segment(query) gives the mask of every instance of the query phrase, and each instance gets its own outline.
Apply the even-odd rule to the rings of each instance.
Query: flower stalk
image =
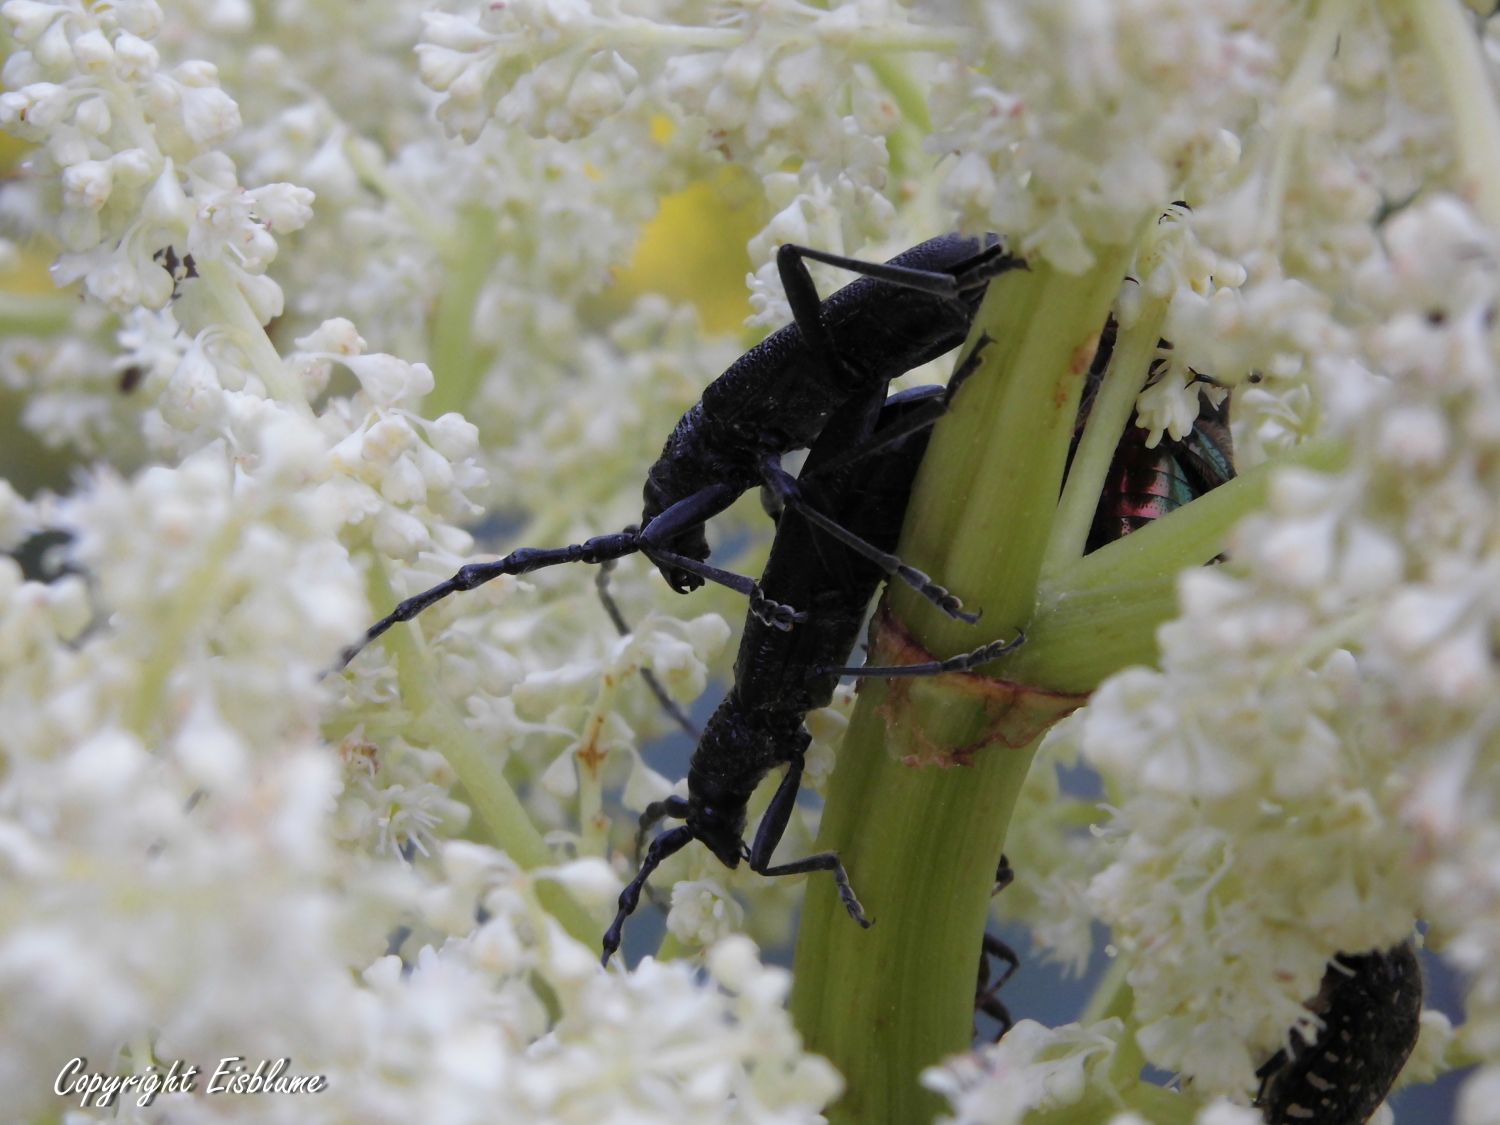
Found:
[[[1015,654],[976,673],[907,681],[866,680],[830,789],[817,847],[838,851],[875,926],[866,932],[851,926],[830,886],[810,885],[797,954],[793,1011],[812,1048],[832,1058],[850,1085],[834,1120],[903,1121],[930,1117],[939,1103],[915,1082],[920,1070],[968,1047],[977,954],[1012,809],[1042,736],[1110,673],[1156,656],[1156,628],[1176,614],[1176,574],[1213,558],[1235,521],[1264,502],[1271,467],[1265,466],[1083,559],[1083,542],[1112,453],[1129,421],[1146,353],[1129,342],[1148,333],[1154,349],[1158,320],[1125,337],[1122,361],[1104,382],[1074,466],[1091,484],[1062,484],[1082,391],[1105,319],[1124,276],[1129,251],[1119,248],[1081,278],[1041,267],[994,282],[974,334],[986,343],[983,362],[939,427],[918,479],[900,552],[985,611],[976,627],[946,619],[904,587],[888,594],[890,619],[876,618],[873,664],[948,657],[1024,628],[1028,640]],[[1340,451],[1325,444],[1298,452],[1301,464],[1335,465]]]
[[[875,926],[866,932],[850,925],[830,887],[810,886],[798,947],[792,1011],[813,1049],[830,1057],[849,1083],[834,1119],[853,1121],[906,1121],[930,1118],[938,1103],[915,1082],[921,1069],[968,1045],[976,958],[1008,820],[1034,752],[1039,731],[1031,707],[1014,708],[1011,727],[996,722],[981,697],[948,678],[916,681],[892,708],[893,689],[867,680],[830,787],[818,845],[841,853]],[[1100,327],[1123,274],[1123,254],[1081,279],[1042,267],[992,283],[974,335],[988,340],[981,364],[938,429],[917,482],[901,548],[916,566],[942,577],[985,614],[976,628],[940,620],[897,590],[888,598],[893,612],[931,653],[948,656],[1011,633],[1029,619],[1080,398]],[[917,732],[928,751],[922,769],[908,766],[913,735]],[[1060,714],[1080,702],[1053,698]],[[888,728],[892,709],[906,712]],[[986,674],[1005,676],[1004,664]]]

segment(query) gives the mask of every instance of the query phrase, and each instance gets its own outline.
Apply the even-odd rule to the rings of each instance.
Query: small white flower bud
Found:
[[[325,352],[340,356],[360,355],[366,346],[351,320],[339,317],[326,320],[309,334],[294,341],[299,349],[310,352]]]
[[[177,733],[172,745],[174,755],[195,779],[211,789],[228,789],[243,784],[245,771],[248,764],[248,748],[232,727],[226,723],[206,698],[200,697]]]
[[[828,94],[831,82],[826,56],[818,49],[809,48],[786,55],[778,60],[774,70],[776,86],[790,100],[796,102],[812,102]]]
[[[1399,545],[1387,534],[1363,523],[1356,523],[1345,529],[1339,564],[1338,588],[1356,597],[1367,597],[1394,587],[1401,580],[1405,559]]]
[[[427,436],[435,450],[450,461],[458,461],[475,456],[478,450],[479,438],[479,429],[460,414],[450,411],[427,425]]]
[[[58,167],[68,167],[92,158],[93,148],[86,137],[72,130],[63,129],[47,140],[47,147]]]
[[[1381,419],[1375,447],[1381,459],[1389,464],[1421,471],[1437,469],[1447,455],[1450,439],[1447,419],[1434,405],[1404,407],[1392,411]]]
[[[80,797],[97,797],[119,792],[129,786],[138,773],[148,765],[149,759],[135,738],[121,730],[104,728],[78,746],[66,760],[65,783],[69,790]]]
[[[423,84],[430,89],[440,93],[451,93],[454,85],[460,77],[470,69],[471,58],[463,53],[442,48],[429,43],[421,43],[416,48],[419,76]]]
[[[113,46],[120,77],[129,82],[141,82],[157,72],[159,65],[159,55],[153,45],[129,33],[123,33],[116,37]]]
[[[496,38],[470,17],[430,10],[421,13],[423,41],[457,52],[477,52],[493,44]],[[416,49],[421,53],[425,47],[420,46]]]
[[[404,512],[385,507],[376,515],[372,544],[382,555],[405,560],[413,558],[421,548],[430,541],[425,526],[416,517]]]
[[[762,81],[767,60],[763,48],[748,44],[731,52],[723,61],[721,68],[716,68],[710,55],[702,59],[702,72],[695,77],[703,86],[709,86],[716,80],[722,81],[731,91],[742,96],[751,95]]]
[[[398,457],[414,445],[418,439],[407,419],[398,415],[390,415],[382,418],[369,428],[364,437],[362,456],[373,464],[384,466],[392,465]]]
[[[252,223],[240,226],[240,237],[238,245],[241,266],[246,270],[257,273],[264,270],[276,256],[277,244],[273,236],[261,225]]]
[[[672,887],[671,904],[667,920],[668,930],[679,940],[690,947],[710,946],[738,932],[743,924],[743,907],[713,879],[680,881]],[[733,964],[733,957],[726,957],[726,964]]]
[[[73,50],[80,70],[89,75],[97,77],[108,71],[114,62],[114,51],[105,35],[97,29],[91,29],[73,39]]]
[[[375,354],[348,357],[344,363],[360,382],[362,390],[373,401],[382,405],[394,404],[407,397],[413,384],[413,365],[385,352]]]
[[[236,279],[239,288],[261,324],[268,324],[281,315],[284,310],[284,295],[279,285],[268,276],[251,274],[238,271]]]
[[[606,59],[596,60],[601,65],[591,65],[574,81],[568,93],[566,105],[570,113],[590,125],[620,109],[635,86],[637,79],[637,72],[612,51]]]
[[[195,143],[207,147],[227,138],[241,127],[240,109],[231,97],[216,87],[193,88],[185,85],[180,87],[183,123],[188,135]]]
[[[305,226],[311,218],[314,193],[308,189],[287,183],[273,183],[247,192],[255,212],[270,229],[283,233],[298,230]]]
[[[122,187],[136,188],[150,180],[155,170],[150,157],[144,150],[137,148],[129,148],[116,153],[109,159],[116,183]]]
[[[65,9],[55,4],[38,2],[34,0],[8,0],[0,9],[0,14],[10,26],[13,37],[22,44],[30,45],[56,21],[64,15]]]
[[[69,107],[68,93],[63,87],[47,82],[30,84],[21,90],[0,95],[0,124],[25,127],[29,133],[49,131],[59,123]],[[76,163],[75,159],[58,163]]]
[[[597,857],[585,857],[558,866],[543,868],[533,873],[535,877],[548,879],[561,885],[578,899],[581,905],[588,907],[601,907],[610,904],[621,889],[620,879],[607,862]]]
[[[224,415],[223,391],[216,368],[201,347],[193,346],[185,352],[170,376],[158,404],[163,416],[175,428],[188,432],[213,427]]]
[[[142,217],[153,225],[181,229],[185,228],[191,220],[192,207],[177,178],[173,163],[169,158],[142,203]]]
[[[405,507],[415,506],[425,501],[427,496],[426,483],[422,473],[410,458],[401,458],[392,464],[380,481],[380,494],[392,504]]]
[[[0,96],[0,125],[10,130],[20,132],[29,124],[25,118],[32,102],[25,93],[18,91],[9,91]]]
[[[98,212],[107,203],[113,187],[113,176],[110,164],[104,161],[85,161],[64,170],[61,177],[64,201],[69,206],[89,209]]]
[[[57,20],[45,30],[32,46],[32,52],[41,65],[54,74],[65,69],[70,70],[76,66],[71,45],[67,31],[67,21]]]
[[[425,444],[414,447],[411,458],[414,467],[419,473],[424,483],[424,493],[442,494],[452,490],[454,483],[454,473],[450,462],[430,446]]]
[[[114,16],[121,26],[137,36],[147,39],[156,37],[160,29],[163,17],[161,9],[155,0],[117,0],[113,6]]]
[[[707,965],[712,976],[730,991],[741,992],[746,990],[756,978],[770,973],[782,977],[788,976],[783,972],[767,967],[761,963],[758,949],[751,939],[742,935],[733,935],[716,942],[707,952]]]
[[[1269,509],[1274,515],[1290,517],[1320,513],[1328,510],[1335,502],[1334,490],[1336,483],[1332,478],[1310,471],[1292,468],[1277,473],[1272,480],[1268,498]]]

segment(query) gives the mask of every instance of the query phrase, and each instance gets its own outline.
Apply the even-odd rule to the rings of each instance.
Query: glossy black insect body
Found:
[[[343,664],[393,625],[410,620],[446,595],[474,588],[494,578],[570,562],[602,563],[638,551],[647,554],[679,592],[713,581],[748,594],[756,615],[785,630],[801,617],[802,607],[765,597],[750,579],[709,566],[704,524],[752,486],[765,485],[783,507],[802,511],[826,533],[837,537],[843,528],[820,514],[780,464],[782,454],[811,445],[837,417],[883,399],[889,380],[961,344],[990,280],[1025,263],[1006,254],[994,235],[976,239],[951,234],[931,239],[885,263],[868,263],[787,244],[778,250],[778,267],[795,319],[741,357],[707,387],[701,399],[678,421],[646,479],[642,525],[559,548],[521,548],[496,561],[466,565],[447,581],[403,601],[343,655]],[[880,552],[884,572],[903,579],[948,613],[969,620],[958,600],[919,572]],[[865,274],[821,303],[805,263],[808,258]],[[859,536],[844,536],[845,544],[864,552]],[[929,402],[929,423],[942,411],[941,403]]]
[[[710,554],[702,523],[744,491],[767,480],[767,465],[789,450],[809,446],[846,404],[882,389],[895,377],[953,349],[964,339],[989,280],[1022,262],[1005,254],[993,236],[983,240],[948,234],[927,241],[878,266],[790,245],[778,249],[778,270],[795,319],[746,353],[717,378],[677,424],[648,475],[644,492],[643,533],[673,552],[702,561]],[[822,261],[866,274],[820,303],[803,259]],[[702,584],[698,577],[671,564],[660,567],[671,584],[680,591]],[[694,515],[690,522],[673,519],[674,506],[682,504]]]
[[[624,921],[636,908],[647,879],[662,861],[697,839],[730,869],[745,861],[757,873],[771,877],[829,870],[853,919],[868,925],[839,857],[826,852],[776,866],[770,862],[794,808],[810,737],[802,724],[807,711],[827,704],[844,669],[839,666],[855,643],[869,603],[889,569],[824,531],[799,508],[784,510],[761,583],[768,597],[805,607],[805,620],[793,630],[782,630],[750,614],[736,660],[734,685],[708,722],[690,763],[687,798],[673,796],[647,807],[640,820],[641,835],[665,817],[681,818],[685,823],[660,834],[651,845],[635,878],[620,895],[618,912],[603,941],[605,963],[619,947]],[[946,403],[955,385],[919,388],[882,401],[884,390],[833,419],[814,443],[799,483],[810,505],[831,516],[878,554],[890,550],[899,533],[912,483],[927,442],[927,430],[911,428]],[[865,675],[954,670],[998,658],[1019,641],[991,644],[955,660],[898,669],[859,669]],[[748,847],[744,842],[748,800],[767,773],[784,766],[787,770]],[[879,449],[878,455],[850,458],[860,449]]]
[[[1308,1006],[1322,1024],[1313,1044],[1294,1031],[1290,1047],[1276,1053],[1257,1073],[1262,1080],[1257,1102],[1268,1125],[1363,1125],[1383,1102],[1417,1040],[1423,992],[1421,972],[1413,945],[1409,941],[1386,950],[1356,955],[1340,954],[1329,963],[1318,994]]]

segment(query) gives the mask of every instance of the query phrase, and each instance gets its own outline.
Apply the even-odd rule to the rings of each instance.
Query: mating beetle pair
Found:
[[[866,921],[836,855],[824,854],[772,867],[769,861],[794,807],[808,737],[801,724],[806,711],[827,704],[875,589],[886,575],[905,581],[946,612],[971,621],[955,597],[891,554],[929,431],[961,381],[885,397],[890,380],[960,344],[990,279],[1021,264],[996,241],[945,234],[880,265],[789,246],[779,249],[778,265],[795,319],[732,364],[678,422],[647,478],[642,526],[554,549],[522,548],[495,562],[466,565],[446,582],[406,600],[368,631],[364,644],[446,596],[498,577],[566,562],[602,563],[640,550],[682,591],[713,580],[749,595],[751,612],[731,692],[702,735],[689,770],[689,797],[656,803],[643,816],[643,828],[667,815],[686,819],[654,842],[638,874],[621,895],[618,914],[603,943],[607,962],[651,872],[665,858],[697,838],[730,868],[745,859],[755,871],[771,876],[829,869],[853,918]],[[777,543],[761,583],[709,566],[704,523],[754,484],[763,485],[781,513]],[[742,840],[748,796],[769,771],[781,764],[788,770],[750,848]],[[803,259],[825,261],[866,275],[820,302]],[[1014,643],[1006,641],[942,665],[892,670],[893,674],[955,670],[1002,656]],[[782,453],[812,446],[802,477],[794,480],[780,465]],[[345,651],[346,663],[363,645]]]
[[[646,554],[680,593],[712,580],[749,596],[757,614],[788,628],[795,610],[763,598],[754,580],[710,566],[704,524],[753,486],[764,485],[782,507],[795,510],[956,616],[964,616],[956,600],[914,568],[841,533],[842,528],[803,502],[795,480],[780,466],[782,454],[812,445],[833,418],[852,408],[867,409],[893,378],[953,349],[962,341],[990,279],[1025,264],[1006,254],[996,238],[973,239],[949,234],[928,241],[880,265],[789,245],[778,249],[778,266],[795,321],[770,335],[719,375],[677,424],[648,474],[641,525],[560,548],[521,548],[496,561],[466,565],[447,581],[403,601],[342,656],[344,664],[393,625],[410,620],[447,595],[472,589],[495,578],[571,562],[601,563],[637,552]],[[867,274],[820,303],[804,259],[820,261]],[[934,423],[947,403],[935,401],[905,420],[906,433]],[[851,457],[876,453],[872,447]]]
[[[961,343],[990,279],[1022,265],[995,241],[945,234],[882,264],[871,264],[786,245],[777,260],[795,319],[728,368],[680,420],[647,478],[642,526],[557,549],[522,548],[495,562],[467,565],[446,582],[406,600],[344,655],[346,662],[370,641],[446,596],[497,577],[573,561],[602,563],[640,550],[680,592],[713,580],[749,595],[751,608],[733,689],[706,728],[689,769],[689,796],[655,803],[642,815],[642,833],[666,815],[686,821],[658,837],[621,899],[603,946],[606,962],[619,943],[621,929],[657,864],[696,838],[730,868],[744,860],[765,876],[830,870],[852,917],[866,923],[838,857],[828,852],[777,866],[769,862],[793,809],[807,737],[800,723],[807,710],[826,703],[854,641],[866,606],[883,576],[900,578],[952,616],[972,620],[954,596],[891,554],[929,426],[944,412],[958,383],[885,397],[889,380]],[[1401,1022],[1402,1031],[1381,1042],[1374,1073],[1354,1074],[1324,1039],[1290,1062],[1281,1056],[1267,1064],[1261,1099],[1269,1120],[1302,1107],[1301,1092],[1313,1076],[1337,1090],[1344,1074],[1349,1113],[1383,1096],[1414,1035],[1402,1018],[1421,979],[1395,952],[1342,958],[1368,986],[1334,989],[1325,1016],[1330,1028]],[[1133,427],[1117,450],[1088,545],[1093,549],[1198,496],[1232,475],[1225,409],[1201,417],[1189,438],[1147,450]],[[709,566],[704,523],[753,485],[763,484],[781,512],[777,541],[761,583]],[[749,848],[742,839],[748,795],[779,764],[788,769]],[[820,303],[803,259],[828,262],[867,275]],[[946,671],[973,666],[1007,652],[1012,641],[946,662],[903,670],[858,670],[861,675]],[[812,447],[802,478],[792,479],[779,464],[783,452]],[[1377,983],[1386,966],[1396,994]]]

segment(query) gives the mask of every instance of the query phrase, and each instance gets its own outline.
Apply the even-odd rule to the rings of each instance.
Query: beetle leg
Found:
[[[663,861],[683,848],[694,838],[692,830],[684,824],[659,836],[652,844],[637,874],[621,893],[618,900],[618,910],[615,918],[603,938],[601,963],[607,967],[610,958],[619,948],[625,921],[638,905],[641,894],[648,878]]]
[[[803,753],[811,738],[805,729],[799,729],[799,747],[788,756],[788,769],[762,818],[749,853],[749,867],[758,874],[767,877],[801,874],[826,870],[833,874],[841,899],[850,916],[864,928],[871,924],[851,887],[847,872],[836,853],[830,852],[819,853],[789,863],[771,866],[770,860],[783,835],[796,800],[804,767]]]
[[[664,818],[685,819],[689,808],[688,799],[673,795],[662,800],[649,803],[639,817],[635,848],[638,863],[646,834]]]
[[[998,992],[1019,967],[1019,957],[1009,945],[987,933],[983,937],[979,962],[975,1001],[975,1011],[986,1015],[997,1022],[1000,1030],[994,1039],[998,1042],[1015,1024],[1006,1004],[998,998]],[[998,980],[991,980],[990,959],[1006,963],[1006,968]]]
[[[784,833],[796,801],[804,766],[804,753],[812,738],[805,728],[799,727],[796,737],[797,745],[787,747],[786,757],[788,768],[762,816],[747,858],[752,870],[761,872],[769,862]]]
[[[1003,246],[997,242],[978,251],[974,256],[958,264],[951,270],[928,270],[895,264],[865,261],[794,244],[784,244],[778,248],[778,269],[786,286],[788,272],[797,271],[810,278],[802,259],[809,259],[892,284],[941,296],[956,298],[963,292],[986,284],[995,277],[1010,270],[1027,268],[1025,261],[1007,254]]]
[[[1011,640],[990,642],[971,651],[942,660],[905,665],[822,668],[818,670],[821,674],[877,678],[922,677],[952,672],[964,672],[1001,658],[1020,647],[1026,639],[1024,631],[1019,631]]]
[[[997,1043],[1015,1024],[1008,1008],[998,997],[999,991],[1020,967],[1020,958],[1013,948],[998,938],[986,932],[983,936],[978,969],[975,1010],[995,1020],[1000,1027],[995,1039]],[[1014,880],[1014,871],[1003,853],[997,867],[992,895],[1000,892]],[[991,961],[1003,962],[1006,967],[997,980],[992,980]]]
[[[903,562],[898,556],[882,550],[848,530],[802,500],[795,481],[774,458],[766,461],[761,468],[767,484],[781,499],[784,507],[795,511],[815,526],[879,567],[886,576],[900,579],[949,616],[971,624],[977,622],[979,615],[962,611],[962,601],[923,572]]]
[[[912,434],[931,427],[947,412],[957,392],[979,365],[983,349],[992,342],[988,336],[981,336],[973,348],[956,367],[946,386],[929,385],[910,388],[893,394],[884,400],[884,406],[904,406],[896,421],[878,429],[865,441],[818,465],[810,472],[805,472],[800,480],[812,480],[889,449]]]

